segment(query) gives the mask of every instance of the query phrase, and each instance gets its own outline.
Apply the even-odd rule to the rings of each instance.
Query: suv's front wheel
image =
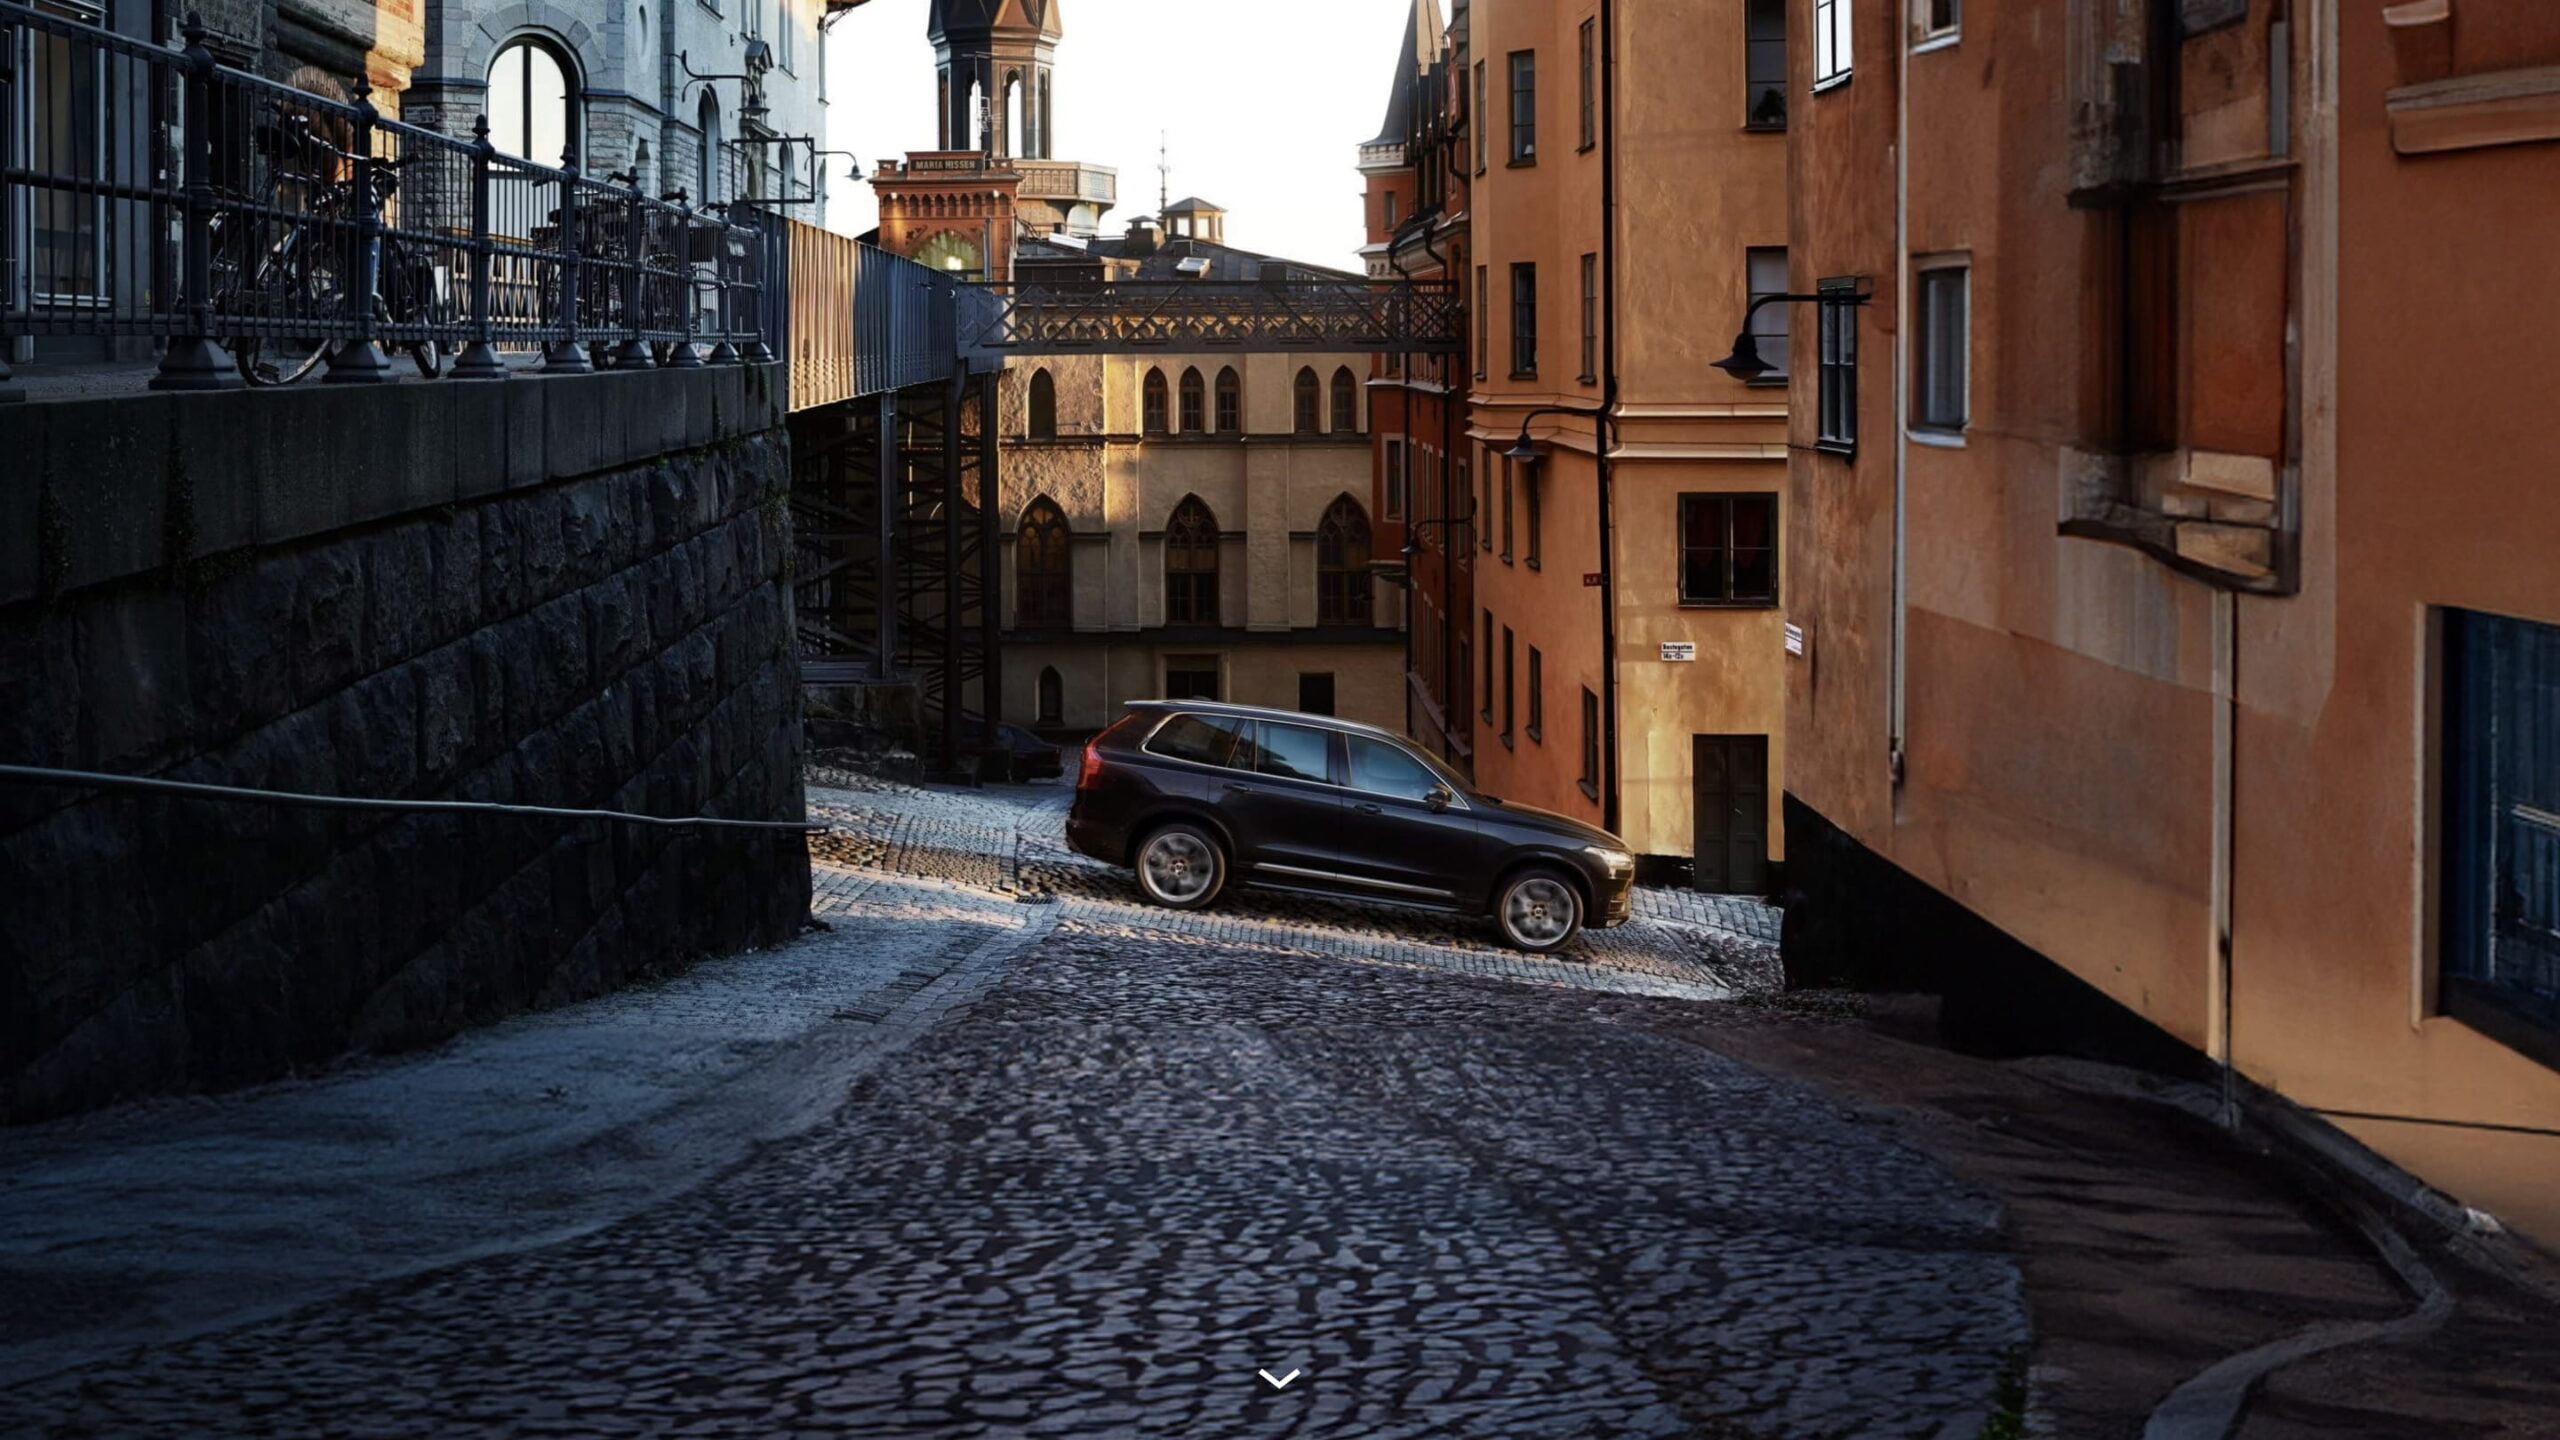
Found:
[[[1178,821],[1153,831],[1141,844],[1134,862],[1140,888],[1150,902],[1173,909],[1199,909],[1211,903],[1222,889],[1225,876],[1225,858],[1215,838],[1198,825]]]
[[[1560,949],[1572,940],[1582,926],[1583,906],[1579,891],[1561,872],[1546,868],[1531,868],[1514,875],[1502,886],[1494,907],[1494,916],[1506,942],[1516,949],[1532,953],[1549,953]]]

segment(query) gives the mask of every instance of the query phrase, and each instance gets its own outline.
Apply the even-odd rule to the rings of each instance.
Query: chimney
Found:
[[[1123,252],[1132,257],[1141,257],[1154,254],[1159,247],[1159,237],[1154,218],[1141,215],[1130,220]]]

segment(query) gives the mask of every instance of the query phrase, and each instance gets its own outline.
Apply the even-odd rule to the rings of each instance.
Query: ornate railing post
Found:
[[[356,332],[331,354],[323,384],[388,383],[393,379],[389,360],[377,341],[376,302],[381,293],[380,276],[382,241],[381,194],[376,184],[375,125],[379,113],[370,100],[370,83],[360,70],[354,80],[357,116],[352,144],[354,194],[357,212],[350,254],[353,284],[346,287]]]
[[[457,380],[504,380],[509,371],[495,350],[492,299],[494,256],[491,217],[491,167],[495,154],[486,113],[477,117],[473,131],[471,211],[472,259],[471,300],[474,337],[458,359],[453,372]]]
[[[708,363],[715,366],[741,363],[741,355],[733,343],[736,327],[733,321],[734,291],[732,272],[732,257],[735,229],[727,217],[734,207],[724,207],[714,237],[713,267],[717,300],[718,339],[708,358]]]
[[[756,242],[747,248],[755,264],[754,287],[755,301],[751,312],[754,318],[754,330],[741,358],[747,363],[756,364],[772,363],[778,358],[767,342],[767,330],[771,328],[770,307],[773,297],[768,293],[767,278],[776,269],[771,263],[771,251],[780,229],[767,213],[750,211],[756,216],[751,232]]]
[[[653,369],[655,361],[645,335],[648,317],[645,306],[647,292],[646,199],[641,185],[646,159],[644,140],[636,150],[626,177],[624,260],[627,266],[623,279],[623,324],[629,333],[615,354],[615,369]]]
[[[15,120],[17,105],[15,54],[18,40],[15,32],[0,27],[0,161],[16,154]],[[0,190],[0,286],[14,287],[20,274],[16,223],[6,190]],[[14,384],[9,356],[14,344],[7,322],[16,289],[0,290],[0,403],[25,400],[24,388]]]
[[[199,14],[189,13],[182,34],[187,43],[181,59],[183,148],[182,259],[180,315],[184,323],[183,333],[172,339],[150,387],[158,390],[203,391],[236,388],[244,384],[231,358],[214,339],[214,298],[212,292],[213,168],[210,93],[215,64]]]
[[[672,368],[701,368],[705,363],[696,345],[696,287],[693,254],[695,238],[694,215],[687,192],[677,191],[680,230],[676,266],[680,277],[673,286],[680,313],[682,338],[669,363]]]
[[[555,319],[562,337],[553,343],[541,368],[544,375],[580,375],[592,373],[594,366],[580,339],[581,250],[577,240],[580,223],[580,172],[573,150],[564,154],[556,219],[561,234],[558,282],[551,288],[559,312]]]

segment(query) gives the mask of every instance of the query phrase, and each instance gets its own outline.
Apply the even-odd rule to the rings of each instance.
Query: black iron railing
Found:
[[[216,63],[193,22],[175,50],[0,0],[0,381],[18,336],[141,336],[166,342],[157,387],[187,389],[292,380],[325,364],[333,382],[391,379],[391,355],[406,352],[423,372],[487,378],[505,373],[500,350],[543,351],[547,371],[772,360],[784,253],[774,221],[752,210],[694,209],[682,192],[649,194],[643,168],[599,179],[498,152],[483,120],[472,137],[454,137],[381,115],[360,84],[350,100],[295,89]]]

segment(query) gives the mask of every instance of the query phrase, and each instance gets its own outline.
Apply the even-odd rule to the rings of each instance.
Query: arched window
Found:
[[[1027,402],[1028,416],[1027,426],[1029,437],[1036,440],[1055,440],[1058,434],[1056,387],[1050,372],[1044,367],[1035,372],[1030,382]]]
[[[1332,428],[1337,434],[1355,433],[1359,428],[1357,381],[1349,367],[1337,368],[1332,380]]]
[[[1302,434],[1316,433],[1322,429],[1321,407],[1322,399],[1320,386],[1313,368],[1302,367],[1298,373],[1295,384],[1295,430]]]
[[[1338,497],[1324,514],[1317,533],[1318,567],[1318,623],[1329,625],[1365,625],[1371,622],[1370,527],[1363,508],[1346,493]]]
[[[1166,380],[1159,369],[1150,368],[1142,384],[1142,431],[1148,435],[1164,435],[1168,429],[1168,389]]]
[[[1067,628],[1072,624],[1070,535],[1066,517],[1055,503],[1043,495],[1026,508],[1020,522],[1015,560],[1018,624],[1026,628]]]
[[[1054,141],[1052,133],[1053,107],[1050,74],[1044,70],[1039,73],[1039,117],[1037,133],[1037,153],[1040,158],[1054,158]]]
[[[1003,153],[1009,156],[1023,156],[1031,153],[1024,144],[1027,137],[1026,122],[1027,95],[1020,72],[1008,72],[1004,82],[1004,114]]]
[[[1243,428],[1241,418],[1241,382],[1237,371],[1231,366],[1222,369],[1217,379],[1215,388],[1216,408],[1216,429],[1220,434],[1239,434]]]
[[[1219,623],[1219,529],[1210,509],[1196,495],[1185,498],[1172,515],[1164,539],[1167,625],[1215,625]]]
[[[497,52],[489,73],[486,102],[493,146],[502,152],[545,165],[559,165],[578,144],[578,111],[571,83],[571,69],[561,52],[545,41],[530,36],[510,41]]]
[[[707,207],[722,200],[720,181],[723,139],[719,106],[710,88],[706,86],[699,105],[697,118],[700,138],[694,201],[697,208]]]
[[[1204,382],[1197,368],[1187,368],[1180,381],[1180,409],[1181,431],[1186,434],[1200,434],[1205,428]]]
[[[1063,725],[1063,681],[1056,667],[1044,667],[1038,678],[1036,724],[1045,728]]]

